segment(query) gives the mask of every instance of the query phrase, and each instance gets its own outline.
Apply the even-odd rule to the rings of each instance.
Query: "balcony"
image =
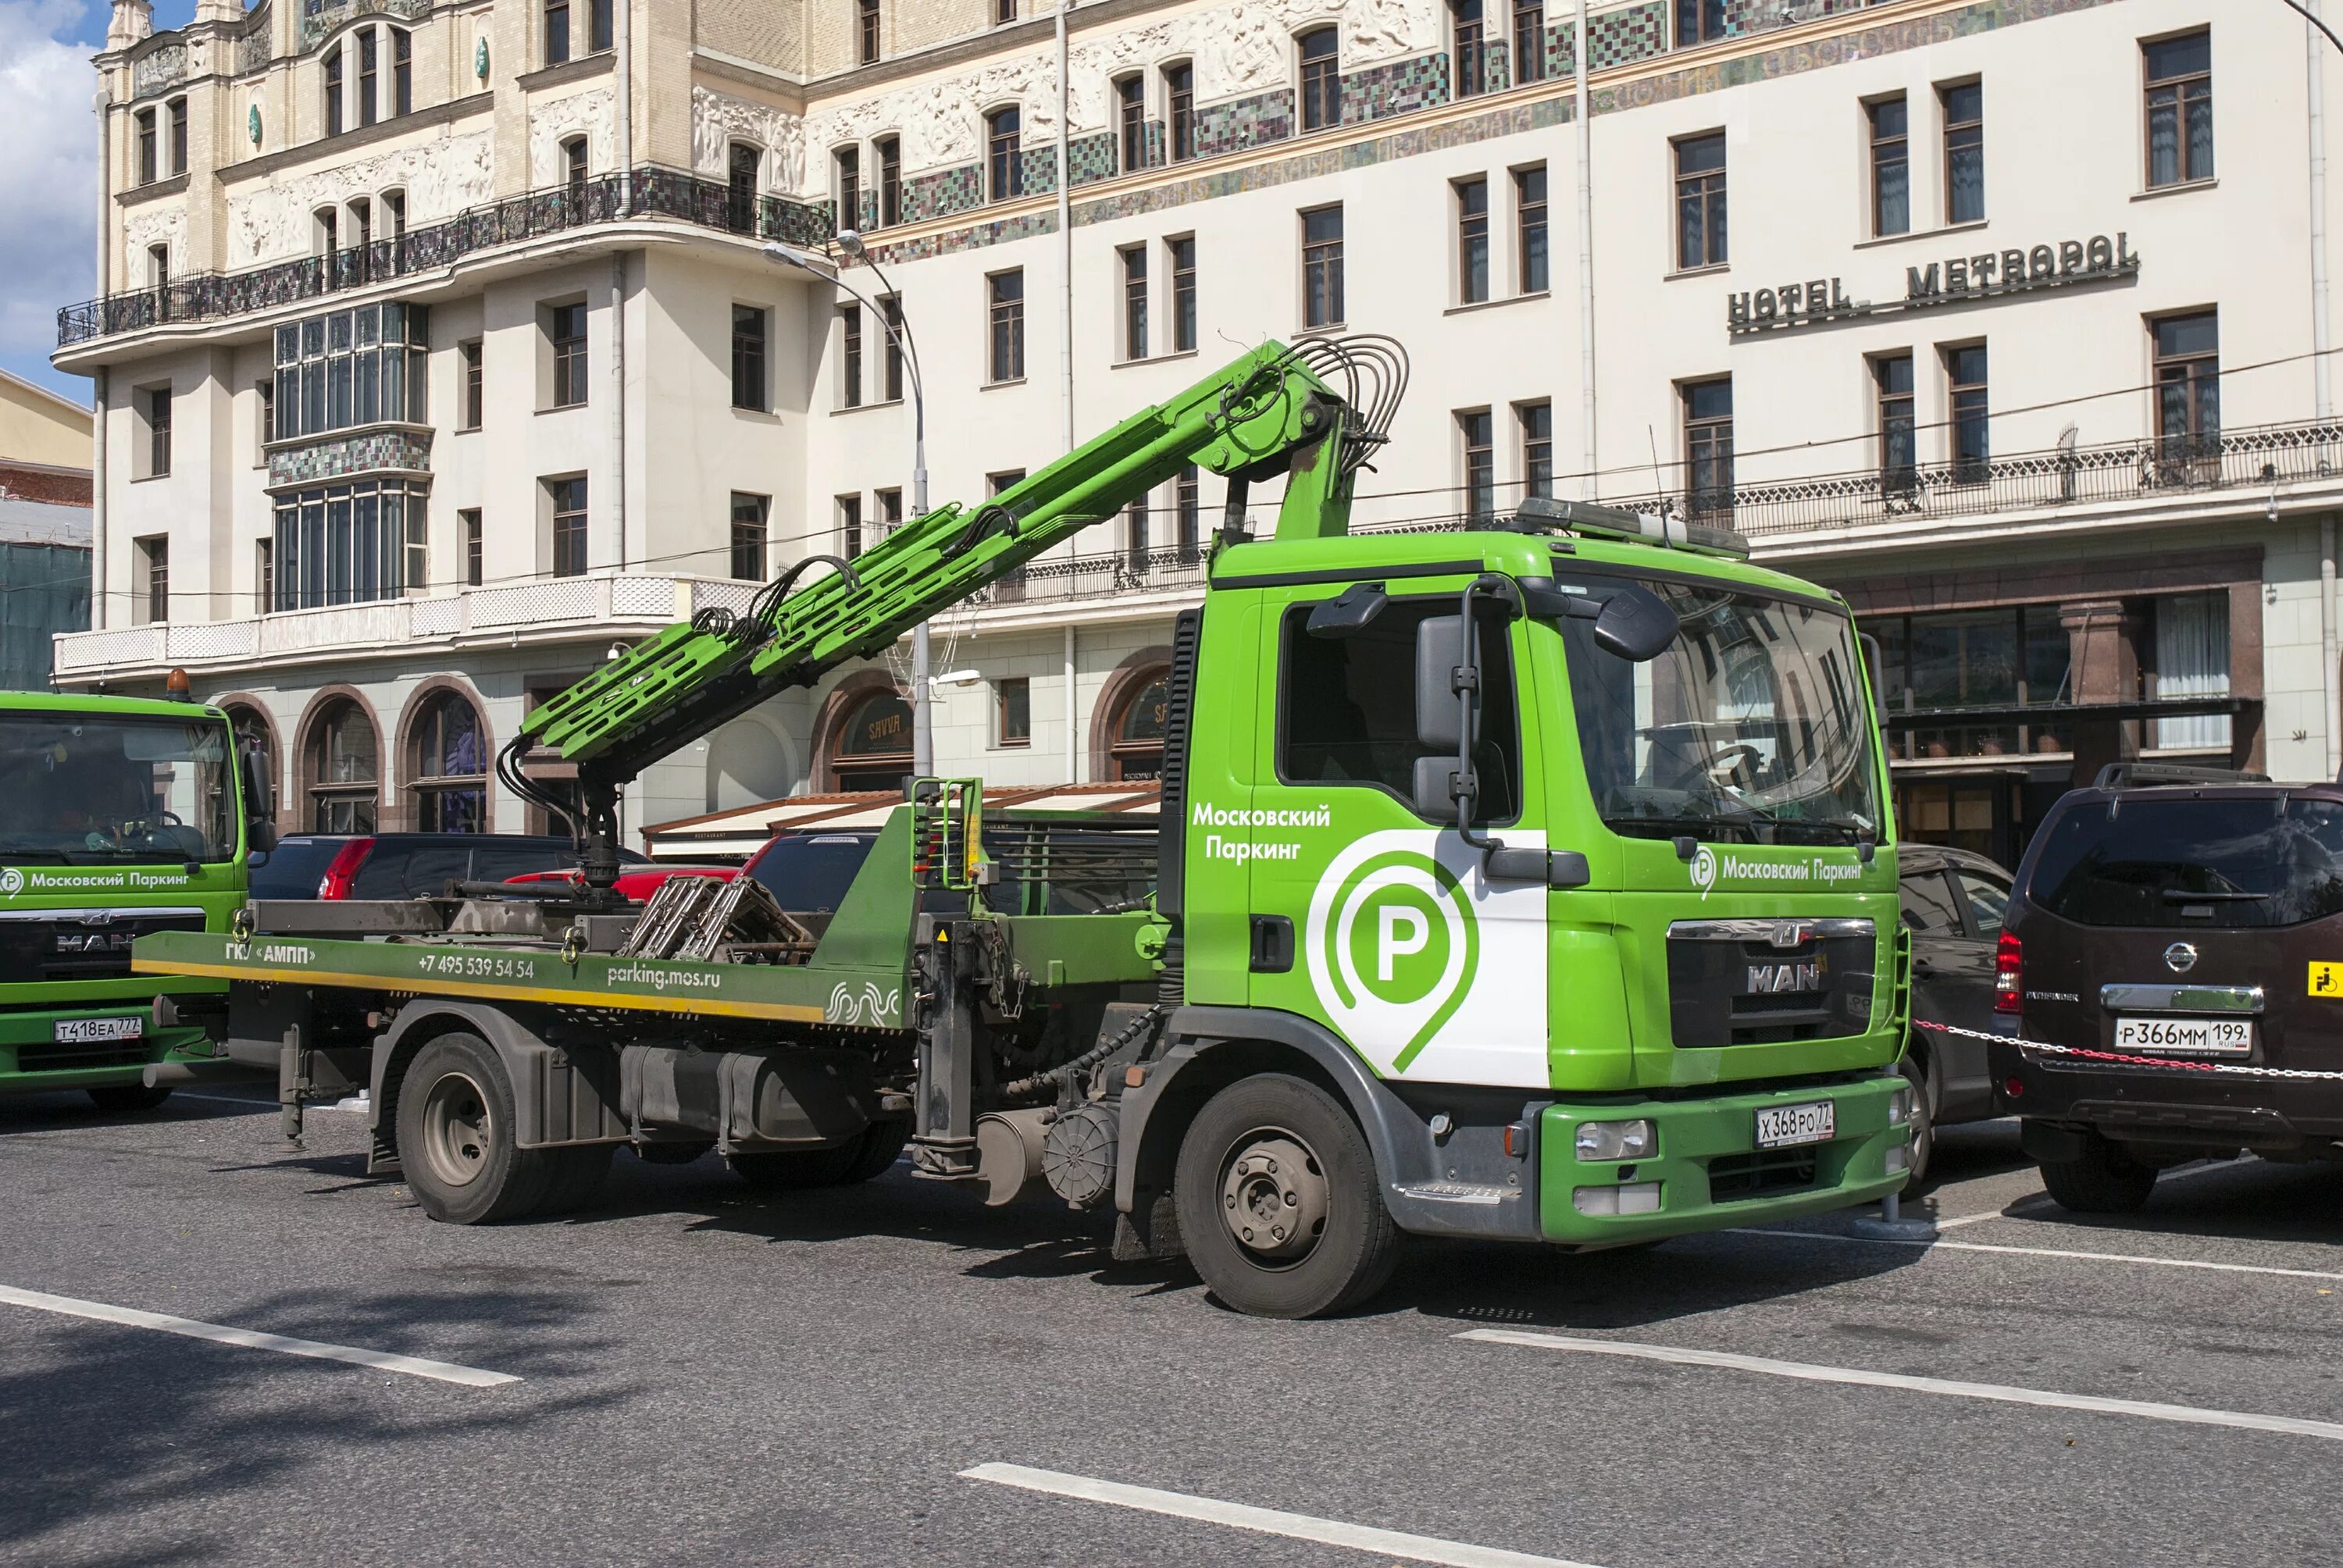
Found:
[[[175,277],[163,286],[120,293],[63,307],[57,313],[57,347],[62,349],[109,336],[175,324],[223,320],[334,295],[338,291],[441,270],[476,254],[580,228],[625,221],[668,219],[759,240],[777,239],[801,246],[822,243],[832,232],[827,209],[775,196],[739,196],[725,182],[658,166],[642,166],[626,176],[614,173],[471,208],[442,222],[410,229],[397,237],[233,273],[201,273]]]
[[[57,635],[54,643],[55,678],[63,685],[157,678],[176,667],[198,676],[258,667],[314,664],[487,646],[504,647],[642,637],[711,607],[744,611],[759,585],[731,580],[652,575],[607,574],[476,588],[441,597],[395,598],[206,622],[176,622]]]

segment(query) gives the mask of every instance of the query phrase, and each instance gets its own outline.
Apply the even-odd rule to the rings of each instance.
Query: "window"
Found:
[[[1890,710],[1924,713],[1951,709],[2053,706],[2071,699],[2072,640],[2055,603],[1900,617],[1872,625],[1881,642],[1880,693]],[[2061,753],[2070,749],[2073,735],[2055,726],[2057,715],[2046,714],[2042,724],[1900,729],[1894,737],[1897,755],[1908,759]]]
[[[1883,496],[1909,496],[1917,487],[1917,469],[1915,366],[1911,354],[1882,356],[1871,361],[1875,397],[1880,477]]]
[[[1869,105],[1872,230],[1875,237],[1904,234],[1910,230],[1908,106],[1906,97],[1900,95]]]
[[[2160,319],[2152,323],[2157,396],[2157,424],[2162,457],[2166,462],[2219,462],[2219,416],[2218,314],[2211,311]]]
[[[1340,326],[1344,320],[1343,279],[1343,212],[1339,205],[1302,214],[1303,325],[1308,327]]]
[[[366,480],[279,493],[275,498],[275,608],[286,611],[397,598],[409,585],[406,580],[410,546],[419,554],[427,511],[426,487],[402,480]]]
[[[583,302],[549,306],[544,309],[545,330],[551,352],[551,407],[581,407],[588,399],[588,366],[587,306]]]
[[[827,748],[830,771],[840,790],[886,790],[900,796],[911,772],[913,719],[908,704],[893,691],[882,689],[859,699],[840,718]]]
[[[1735,487],[1732,381],[1726,378],[1685,384],[1681,389],[1688,508],[1696,518],[1731,511]]]
[[[561,145],[564,177],[567,190],[573,201],[583,202],[588,176],[588,146],[587,137],[580,136],[566,139]]]
[[[2143,45],[2146,87],[2146,142],[2147,152],[2147,184],[2151,190],[2214,177],[2212,85],[2209,32],[2201,32]]]
[[[1453,28],[1454,95],[1460,98],[1481,95],[1489,89],[1490,81],[1486,54],[1483,0],[1450,0]]]
[[[136,116],[136,131],[137,184],[144,185],[153,183],[161,177],[156,112],[151,108],[138,111]]]
[[[1121,170],[1131,172],[1147,167],[1145,104],[1145,82],[1143,76],[1133,75],[1116,80],[1119,141]]]
[[[1548,74],[1544,39],[1544,11],[1543,0],[1513,0],[1513,76],[1516,84],[1544,80]]]
[[[607,51],[614,46],[615,9],[613,0],[591,0],[590,17],[589,49],[595,52]]]
[[[310,741],[305,771],[310,800],[310,825],[313,831],[334,834],[369,834],[377,831],[378,745],[372,722],[357,703],[344,699],[335,704],[321,718]]]
[[[1339,62],[1339,29],[1328,25],[1306,32],[1298,40],[1300,65],[1302,127],[1305,132],[1339,125],[1342,119]]]
[[[1023,482],[1027,476],[1026,470],[1021,468],[990,473],[986,476],[988,499],[996,498],[1008,490]]]
[[[1129,361],[1147,358],[1149,351],[1148,290],[1148,250],[1144,244],[1127,246],[1119,251],[1122,287],[1122,357]]]
[[[1677,47],[1688,47],[1717,40],[1727,35],[1726,0],[1675,0],[1676,26],[1675,36]]]
[[[172,389],[167,385],[142,390],[136,394],[146,426],[146,462],[143,477],[166,477],[172,470],[172,427],[174,406]]]
[[[1166,242],[1171,277],[1172,309],[1171,314],[1172,341],[1170,347],[1172,353],[1192,352],[1198,347],[1195,241],[1192,236],[1173,237]]]
[[[158,306],[166,305],[166,297],[169,281],[169,253],[167,242],[148,246],[147,254],[151,286],[158,297]]]
[[[988,157],[988,190],[990,199],[997,201],[1021,196],[1023,191],[1021,145],[1021,113],[1016,106],[1009,106],[986,114]]]
[[[406,116],[413,112],[413,72],[412,35],[406,30],[391,29],[389,33],[392,47],[392,113],[396,116]]]
[[[1457,240],[1457,297],[1462,304],[1484,302],[1489,297],[1489,243],[1488,180],[1477,177],[1453,184]]]
[[[859,148],[849,147],[838,150],[834,156],[837,191],[835,226],[840,231],[860,228],[860,165]]]
[[[1677,218],[1677,266],[1680,271],[1724,265],[1728,261],[1725,135],[1720,132],[1674,143]]]
[[[262,539],[255,541],[255,576],[256,613],[266,614],[275,605],[275,592],[273,540]]]
[[[1192,563],[1200,558],[1202,538],[1200,472],[1197,464],[1188,463],[1179,470],[1174,482],[1175,538],[1179,560],[1184,563]]]
[[[169,172],[173,176],[186,174],[189,166],[188,101],[183,97],[171,100],[167,106]]]
[[[313,228],[314,241],[320,255],[330,259],[338,249],[339,216],[337,207],[327,206],[317,209],[313,215]],[[327,286],[334,286],[330,268]]]
[[[136,540],[144,603],[145,620],[149,623],[164,623],[169,620],[169,569],[168,539],[164,536],[154,536]]]
[[[1948,225],[1981,222],[1986,217],[1983,92],[1981,84],[1973,82],[1939,88],[1940,104],[1944,121],[1946,220]]]
[[[1960,483],[1984,483],[1989,477],[1990,454],[1986,350],[1983,344],[1949,348],[1943,353],[1948,384],[1954,482]]]
[[[1030,678],[1015,677],[995,682],[995,745],[1001,747],[1028,747],[1031,740]]]
[[[902,400],[904,361],[901,339],[902,321],[901,301],[898,295],[882,296],[879,301],[886,329],[881,368],[882,400],[891,403]]]
[[[2153,695],[2158,701],[2227,697],[2230,689],[2230,646],[2227,595],[2217,592],[2177,596],[2153,600],[2156,666]],[[2159,749],[2228,749],[2231,743],[2231,718],[2224,713],[2157,719],[2154,744]]]
[[[1312,637],[1306,627],[1312,604],[1298,604],[1287,611],[1281,630],[1280,700],[1282,706],[1277,746],[1278,778],[1288,785],[1321,784],[1376,789],[1412,804],[1415,761],[1434,752],[1417,741],[1415,642],[1419,627],[1429,618],[1456,614],[1456,598],[1444,595],[1393,598],[1370,625],[1353,637]],[[1510,643],[1502,617],[1476,617],[1482,694],[1476,733],[1475,763],[1481,787],[1478,819],[1501,822],[1518,814],[1522,767]]]
[[[431,697],[416,725],[411,779],[416,794],[414,829],[420,832],[487,832],[488,752],[478,709],[458,692],[443,691]]]
[[[1170,156],[1172,161],[1185,161],[1194,156],[1194,111],[1193,70],[1192,64],[1184,62],[1163,67],[1165,87]]]
[[[483,587],[484,574],[482,514],[478,508],[460,509],[458,515],[465,565],[464,583],[470,587]]]
[[[1547,173],[1544,165],[1514,171],[1517,224],[1518,291],[1523,295],[1546,292],[1550,287],[1548,233]]]
[[[377,123],[379,117],[379,45],[377,31],[369,26],[355,35],[358,50],[358,64],[357,78],[358,125],[367,126]]]
[[[769,507],[769,496],[733,492],[730,498],[730,576],[739,581],[761,582],[767,578],[768,535]]]
[[[1013,22],[1017,19],[1017,0],[995,0],[994,12],[994,18],[996,25],[1004,25]]]
[[[859,55],[860,63],[865,64],[875,63],[880,57],[880,30],[879,0],[857,0]]]
[[[276,439],[274,408],[274,381],[264,381],[256,386],[259,450],[256,456],[256,466],[266,464],[266,447]]]
[[[330,136],[341,134],[345,127],[344,66],[346,45],[328,51],[324,59],[323,91],[326,134]]]
[[[1516,406],[1521,447],[1521,459],[1524,496],[1551,498],[1553,492],[1553,416],[1551,404],[1544,401]]]
[[[584,575],[587,569],[588,485],[585,476],[578,476],[547,480],[545,487],[550,512],[551,574],[559,577]]]
[[[1143,579],[1150,563],[1150,508],[1143,497],[1130,503],[1125,508],[1124,524],[1126,569],[1132,579]]]
[[[1109,772],[1115,782],[1159,779],[1162,774],[1164,740],[1169,710],[1170,683],[1168,668],[1157,667],[1152,672],[1142,672],[1124,686],[1128,695],[1111,709]]]
[[[403,191],[393,190],[383,193],[380,198],[380,206],[386,216],[386,224],[391,237],[395,240],[404,237],[407,226],[406,197]]]
[[[458,349],[461,383],[459,428],[465,430],[478,430],[481,427],[484,411],[483,342],[478,338],[459,343]]]
[[[1022,269],[991,275],[988,278],[990,344],[988,364],[989,380],[995,384],[1024,378],[1025,346]]]
[[[879,162],[879,224],[884,228],[901,223],[901,167],[900,140],[892,136],[878,139],[873,145]]]
[[[1461,449],[1464,514],[1467,523],[1486,523],[1494,514],[1493,418],[1489,410],[1460,411],[1455,417]]]
[[[275,335],[275,419],[280,439],[307,437],[379,421],[427,423],[428,315],[425,307],[387,303],[279,326]]]
[[[1940,869],[1904,875],[1898,883],[1903,923],[1916,935],[1958,938],[1966,934],[1956,904]]]
[[[548,66],[567,62],[571,55],[569,0],[544,0],[544,62]]]
[[[404,509],[404,558],[400,563],[399,580],[389,591],[421,591],[430,581],[427,567],[427,505],[419,490]],[[386,516],[382,523],[387,538],[396,548],[400,538],[399,519]]]
[[[861,496],[858,494],[836,496],[835,504],[840,542],[840,554],[849,559],[858,557],[865,548]]]
[[[903,493],[900,488],[890,487],[874,491],[875,515],[874,522],[878,529],[878,538],[883,538],[903,524]]]
[[[727,226],[733,232],[744,234],[754,232],[761,165],[761,150],[752,144],[735,142],[729,146],[728,156],[728,197]]]
[[[860,407],[863,401],[863,317],[860,305],[849,304],[840,307],[841,329],[841,361],[840,386],[841,406],[850,408]]]

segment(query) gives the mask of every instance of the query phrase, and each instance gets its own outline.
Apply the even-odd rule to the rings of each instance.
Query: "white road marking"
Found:
[[[173,1099],[192,1101],[209,1103],[227,1104],[254,1109],[277,1109],[278,1101],[198,1093],[181,1090],[174,1091]]]
[[[0,1285],[0,1303],[127,1326],[150,1329],[226,1344],[337,1362],[472,1387],[493,1387],[522,1381],[518,1376],[412,1356],[307,1340],[210,1323],[165,1314]]]
[[[1969,1214],[1950,1219],[1941,1219],[1935,1221],[1936,1229],[1941,1231],[2011,1216],[2004,1211],[1997,1210]]]
[[[1882,1387],[1936,1395],[2315,1437],[2343,1442],[2343,1423],[2046,1391],[1789,1362],[1728,1352],[1493,1329],[1478,1329],[1458,1334],[1461,1339],[1745,1372],[1818,1382]]]
[[[1590,1568],[1566,1560],[1475,1545],[1014,1464],[984,1463],[960,1473],[960,1476],[1038,1492],[1376,1553],[1384,1557],[1463,1568]]]
[[[2343,1280],[2343,1272],[2308,1270],[2125,1254],[2108,1254],[2085,1251],[1955,1241],[1924,1241],[1861,1237],[1832,1232],[1739,1228],[1725,1232],[1737,1235],[1811,1240],[1862,1245],[1883,1245],[1916,1248],[1926,1251],[1953,1251],[2091,1261],[2319,1280]]]

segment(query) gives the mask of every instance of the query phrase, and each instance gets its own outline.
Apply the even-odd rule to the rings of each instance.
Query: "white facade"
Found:
[[[2335,194],[2314,214],[2314,180],[2337,139],[2312,104],[2343,63],[2275,0],[1916,0],[1592,5],[1591,271],[1581,265],[1572,14],[1486,8],[1486,52],[1429,0],[1237,0],[1070,16],[1068,247],[1052,183],[1060,99],[1048,17],[993,25],[994,0],[880,0],[877,62],[862,65],[859,0],[729,10],[634,3],[628,51],[543,67],[543,5],[335,6],[321,41],[265,13],[138,41],[138,0],[121,0],[111,54],[109,289],[143,287],[149,244],[174,246],[173,275],[269,266],[317,246],[316,206],[405,190],[408,230],[564,183],[574,137],[597,179],[628,162],[650,198],[283,307],[198,301],[197,320],[102,317],[57,361],[103,373],[106,628],[60,646],[60,678],[142,691],[183,664],[207,697],[246,693],[274,724],[297,806],[306,717],[329,689],[362,698],[383,729],[382,821],[403,821],[401,713],[432,676],[468,681],[494,739],[509,739],[529,697],[683,612],[747,597],[729,578],[734,495],[769,496],[771,563],[841,546],[847,498],[867,529],[910,484],[911,408],[886,399],[884,331],[865,311],[854,391],[840,292],[765,262],[723,206],[736,147],[756,149],[758,191],[787,224],[841,202],[849,153],[876,267],[848,266],[842,284],[899,299],[918,342],[935,500],[980,500],[991,476],[1033,469],[1262,339],[1312,331],[1302,215],[1341,208],[1342,329],[1398,338],[1414,372],[1391,444],[1361,484],[1356,523],[1435,526],[1484,505],[1506,512],[1532,482],[1525,410],[1546,410],[1554,491],[1637,506],[1729,507],[1766,558],[1842,588],[1888,645],[1898,706],[1965,713],[1898,724],[1906,828],[2011,854],[2046,790],[2143,749],[2329,778],[2338,765],[2332,522],[2338,460],[2319,301]],[[938,629],[938,666],[980,678],[938,691],[937,767],[1015,786],[1144,774],[1145,755],[1113,744],[1201,578],[1167,485],[1136,541],[1122,518]],[[256,613],[256,557],[293,458],[258,437],[276,326],[377,297],[429,306],[428,416],[404,451],[428,495],[426,581],[373,607]],[[851,729],[889,678],[866,669],[784,698],[651,772],[628,800],[630,828],[853,781]],[[414,112],[331,136],[307,123],[340,40],[394,25],[413,30]],[[190,177],[137,178],[137,116],[183,92],[196,104]],[[547,308],[586,306],[588,387],[583,407],[549,409]],[[1720,136],[1729,254],[1685,257],[1678,216]],[[769,414],[733,407],[731,307],[769,308]],[[586,575],[556,578],[547,479],[588,480]],[[1908,232],[1884,234],[1872,190],[1901,95]],[[1703,440],[1689,388],[1729,379],[1730,473],[1694,466]],[[1305,130],[1313,27],[1337,27],[1335,125]],[[168,538],[169,626],[142,626],[142,540]],[[995,279],[1021,284],[1021,376],[995,364]],[[172,389],[171,473],[147,479],[144,393]],[[478,430],[463,429],[463,343],[479,341],[488,397]],[[1524,275],[1534,174],[1544,173],[1544,287]],[[1465,221],[1484,181],[1488,286],[1477,298]],[[1192,253],[1194,346],[1177,342],[1173,272]],[[1146,354],[1126,331],[1132,251],[1145,259]],[[1516,84],[1502,45],[1541,38],[1547,77]],[[482,588],[466,586],[463,517],[482,517]],[[2171,167],[2149,146],[2164,95],[2181,122]],[[1009,681],[1024,680],[1025,737],[1001,733]],[[1195,531],[1220,523],[1222,482],[1203,476]],[[993,158],[1001,108],[1020,116],[1013,162]],[[1137,79],[1140,110],[1125,157],[1121,81]],[[2159,380],[2199,399],[2160,415]],[[1881,433],[1909,418],[1909,456]]]

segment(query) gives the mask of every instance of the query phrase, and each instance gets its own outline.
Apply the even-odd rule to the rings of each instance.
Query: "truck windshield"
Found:
[[[228,732],[225,723],[68,713],[20,713],[0,716],[0,864],[115,864],[136,861],[219,861],[235,853],[235,804],[227,763]]]
[[[1681,627],[1674,643],[1652,662],[1636,664],[1598,648],[1588,618],[1562,622],[1572,692],[1590,790],[1605,825],[1624,836],[1769,844],[1844,844],[1880,831],[1872,730],[1850,618],[1819,604],[1762,595],[1732,585],[1638,578],[1676,610]],[[1622,579],[1590,573],[1557,576],[1564,590],[1602,598]]]

